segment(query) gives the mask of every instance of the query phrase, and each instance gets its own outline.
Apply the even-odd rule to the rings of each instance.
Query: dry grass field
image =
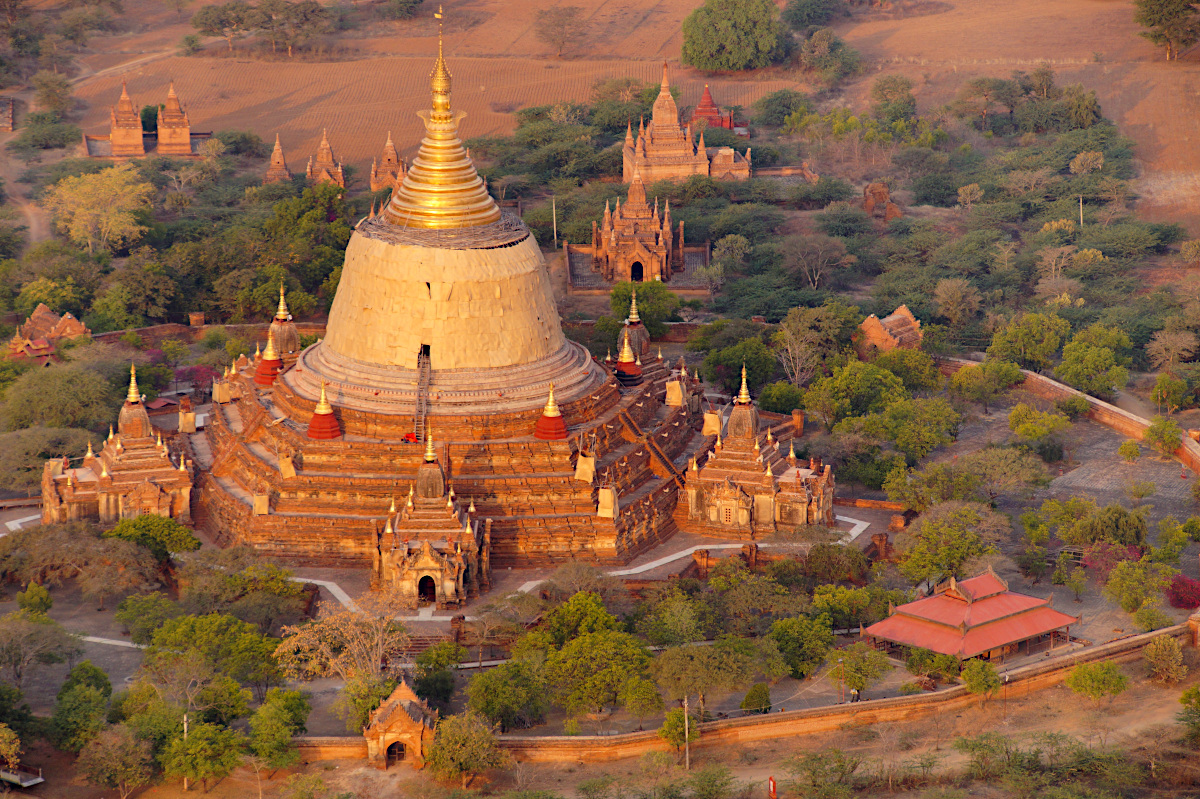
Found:
[[[1047,59],[1065,83],[1079,81],[1098,91],[1105,113],[1138,141],[1143,209],[1154,219],[1175,219],[1200,229],[1200,150],[1188,142],[1199,111],[1195,85],[1200,59],[1165,65],[1158,51],[1137,36],[1129,0],[1006,0],[914,0],[891,11],[861,14],[838,24],[839,33],[865,55],[867,73],[844,87],[840,101],[864,104],[872,81],[881,73],[898,71],[914,79],[923,109],[947,102],[964,80],[979,75],[1004,76]],[[82,120],[85,131],[102,132],[123,78],[139,104],[159,100],[173,76],[198,129],[248,128],[268,139],[281,132],[291,166],[302,169],[325,127],[340,159],[363,170],[377,154],[389,129],[409,155],[418,145],[422,127],[413,112],[426,103],[425,80],[437,40],[431,0],[412,21],[368,21],[337,38],[348,60],[325,62],[262,60],[221,54],[222,43],[213,43],[204,57],[180,58],[174,48],[191,27],[157,0],[129,0],[129,17],[140,21],[137,30],[94,40],[76,91],[87,107]],[[695,102],[707,81],[720,103],[747,105],[775,88],[805,86],[779,70],[743,75],[708,75],[677,66],[681,21],[699,0],[572,0],[586,10],[588,37],[559,60],[534,36],[531,11],[541,4],[524,0],[448,0],[446,49],[455,78],[455,104],[469,114],[462,131],[467,137],[508,132],[516,108],[564,100],[585,100],[596,80],[624,75],[657,81],[661,59],[670,60],[686,106]]]

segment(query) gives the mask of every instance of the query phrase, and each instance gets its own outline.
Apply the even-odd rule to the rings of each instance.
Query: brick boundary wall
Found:
[[[1089,403],[1089,410],[1085,415],[1094,421],[1116,432],[1139,441],[1144,440],[1146,430],[1152,423],[1148,420],[1044,376],[1027,370],[1022,370],[1024,377],[1021,386],[1033,394],[1046,400],[1055,401],[1075,396],[1081,397]],[[1200,472],[1200,444],[1190,439],[1184,431],[1181,446],[1172,453],[1181,463],[1194,471]],[[938,363],[943,373],[949,376],[966,366],[977,366],[979,362],[953,358],[941,358]]]
[[[209,324],[198,326],[170,323],[98,334],[92,337],[94,341],[114,344],[119,342],[122,336],[131,331],[142,337],[148,347],[156,347],[163,341],[169,339],[179,339],[193,343],[199,342],[209,330],[223,330],[233,337],[242,337],[252,344],[256,343],[265,344],[269,325],[269,321],[255,324]],[[295,324],[300,335],[311,335],[324,336],[326,327],[325,322],[304,322]]]
[[[886,698],[827,707],[805,709],[703,723],[694,748],[726,747],[735,744],[828,732],[844,728],[915,719],[937,712],[947,712],[983,703],[985,699],[960,685],[915,696]],[[655,730],[603,736],[501,736],[498,743],[518,761],[540,763],[606,762],[641,755],[653,751],[670,751],[670,745]],[[1021,697],[1061,684],[1075,665],[1105,661],[1127,662],[1139,659],[1144,645],[1163,634],[1180,640],[1186,646],[1196,647],[1200,629],[1200,613],[1184,623],[1145,634],[1133,635],[1008,671],[1007,697]],[[365,745],[360,738],[297,738],[305,760],[365,757]]]
[[[853,507],[864,508],[889,510],[901,512],[908,510],[907,506],[902,503],[880,500],[847,498],[835,496],[833,502],[835,506]]]

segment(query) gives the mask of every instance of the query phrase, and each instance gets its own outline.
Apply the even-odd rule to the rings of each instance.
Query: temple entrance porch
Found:
[[[405,746],[401,741],[392,742],[387,748],[386,753],[386,765],[388,767],[401,762],[405,759]]]
[[[636,261],[630,266],[630,278],[632,282],[643,282],[644,276],[644,268],[642,262]]]
[[[420,578],[418,582],[418,602],[423,605],[436,603],[437,599],[436,594],[436,587],[434,579],[427,575]]]

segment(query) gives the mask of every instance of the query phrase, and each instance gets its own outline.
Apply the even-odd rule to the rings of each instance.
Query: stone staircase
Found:
[[[418,357],[418,381],[415,412],[414,413],[414,433],[419,442],[423,442],[425,438],[426,417],[428,406],[428,402],[430,378],[430,365],[429,356],[422,351]]]

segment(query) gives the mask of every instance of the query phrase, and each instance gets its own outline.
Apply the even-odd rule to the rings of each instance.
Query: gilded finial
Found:
[[[284,283],[281,279],[279,293],[279,301],[276,314],[276,319],[286,321],[290,315],[290,313],[285,300],[285,290]]]
[[[256,351],[254,357],[255,361],[259,360],[262,354],[260,346],[256,341]]]
[[[109,474],[107,470],[106,465],[102,460],[101,463],[101,478],[108,478]]]
[[[659,361],[663,361],[663,356],[661,346],[658,349],[657,357]]]
[[[434,448],[433,439],[431,431],[427,427],[426,434],[426,447],[424,455],[425,462],[432,463],[437,460],[436,454]]]
[[[318,402],[314,409],[314,414],[328,415],[333,413],[333,409],[327,398],[326,381],[321,380],[321,390]]]
[[[628,320],[632,323],[636,323],[641,322],[637,307],[636,296],[636,288],[633,288],[631,292],[631,302]]]
[[[605,362],[608,363],[612,361],[611,352],[611,348],[609,348],[606,353]]]
[[[555,401],[554,392],[554,384],[550,382],[549,389],[548,399],[543,412],[543,416],[548,417],[558,417],[562,415]]]
[[[773,434],[771,428],[768,427],[766,438],[768,443],[773,443],[774,439]]]
[[[737,399],[738,404],[751,404],[751,399],[747,382],[747,372],[745,364],[743,364],[741,375],[741,385]]]
[[[389,509],[389,514],[394,514],[396,511],[396,503],[394,495],[391,497],[391,501]]]
[[[472,499],[470,502],[468,509],[468,513],[474,513],[476,512],[476,508]]]
[[[110,423],[107,439],[108,441],[112,441],[114,438],[114,434],[113,427]]]
[[[794,460],[796,457],[794,446],[794,440],[789,443],[789,453],[788,458]]]
[[[435,16],[438,21],[438,53],[433,70],[430,75],[433,100],[433,109],[435,113],[448,113],[450,109],[451,76],[445,62],[443,52],[443,14],[441,4]]]
[[[635,357],[630,344],[628,328],[626,329],[623,339],[622,349],[618,358],[618,362],[625,363],[631,363],[635,361]]]
[[[92,443],[89,439],[88,448],[85,457],[90,458],[94,457],[93,446],[92,448]]]
[[[280,359],[275,347],[275,342],[273,332],[269,330],[266,347],[262,354],[263,360],[274,361],[278,361]]]
[[[389,516],[386,521],[385,526],[383,533],[386,535],[393,533],[393,530],[391,516]]]
[[[183,457],[182,452],[180,455],[180,460],[179,464],[178,471],[182,472],[186,472],[184,455]]]
[[[136,404],[140,402],[140,395],[136,379],[136,369],[135,365],[131,363],[130,382],[127,394],[127,402]]]

